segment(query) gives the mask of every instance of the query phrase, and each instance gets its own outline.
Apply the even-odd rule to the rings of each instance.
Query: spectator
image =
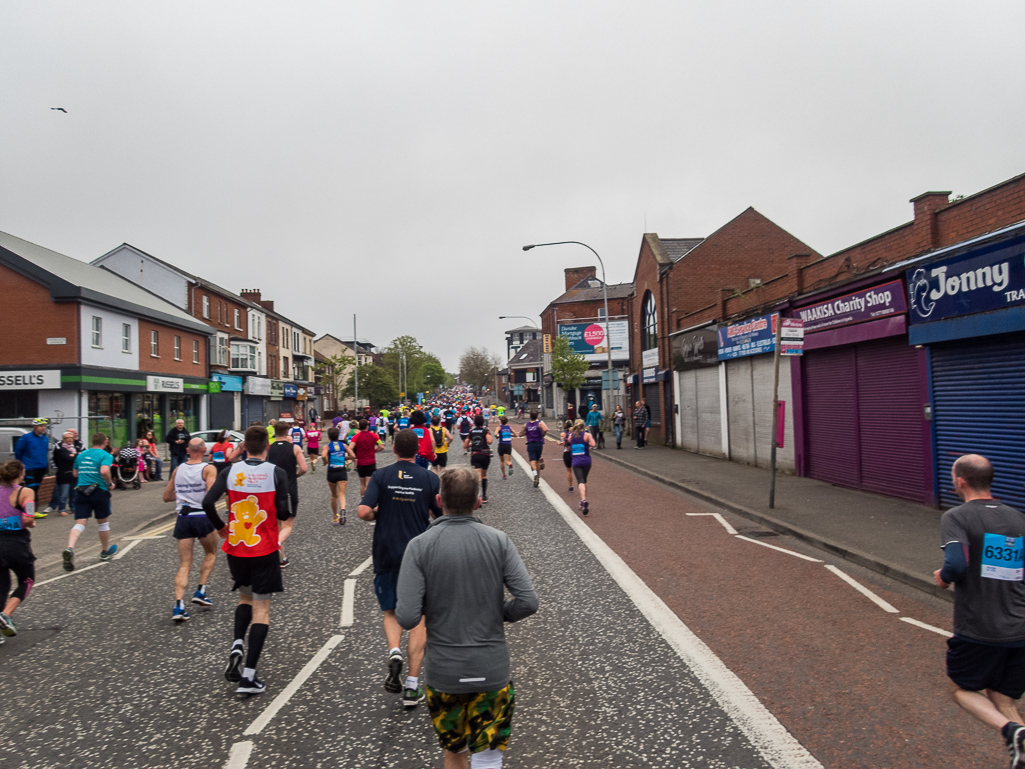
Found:
[[[185,423],[183,419],[177,419],[174,427],[169,431],[165,439],[169,447],[170,459],[170,472],[173,472],[178,465],[187,462],[187,447],[191,437],[190,433],[185,429]]]
[[[647,406],[645,400],[640,400],[635,403],[635,409],[633,417],[635,437],[636,442],[635,449],[642,449],[646,447],[646,435],[648,427],[650,424],[650,410]]]
[[[68,510],[71,506],[70,493],[75,481],[73,470],[75,460],[79,452],[75,444],[75,434],[69,430],[62,435],[62,442],[55,446],[52,457],[56,470],[56,476],[53,494],[49,505],[44,512],[56,512],[63,516],[68,516]]]
[[[22,435],[15,446],[15,458],[24,464],[25,474],[25,487],[31,490],[36,499],[40,485],[47,472],[50,452],[50,442],[46,433],[49,420],[42,418],[33,419],[33,431]],[[34,514],[35,518],[47,518],[47,513],[40,511]]]
[[[158,481],[162,481],[162,460],[159,455],[155,437],[153,431],[147,431],[145,438],[147,445],[147,450],[144,456],[148,469],[151,480]]]

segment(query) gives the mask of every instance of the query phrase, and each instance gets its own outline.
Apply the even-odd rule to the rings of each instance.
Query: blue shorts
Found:
[[[425,457],[419,454],[415,458],[415,463],[419,466],[425,469],[430,469],[431,462]]]
[[[528,455],[528,459],[535,462],[541,459],[544,446],[544,442],[529,442],[526,444]]]
[[[397,588],[398,572],[384,572],[374,576],[374,588],[378,600],[379,606],[382,611],[394,611],[397,603]]]
[[[214,531],[214,527],[205,514],[203,515],[179,515],[176,522],[173,534],[174,538],[179,540],[186,539],[200,539],[205,537]]]
[[[972,691],[991,690],[1016,700],[1020,699],[1025,692],[1025,647],[1006,647],[990,646],[963,638],[954,637],[947,640],[948,649],[946,655],[947,675],[961,689]]]
[[[95,515],[97,520],[104,520],[111,515],[111,492],[103,486],[98,486],[88,495],[80,492],[76,489],[74,493],[74,520],[87,519]]]

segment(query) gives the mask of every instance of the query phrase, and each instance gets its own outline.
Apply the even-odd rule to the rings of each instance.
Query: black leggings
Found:
[[[28,543],[0,543],[0,601],[6,603],[9,597],[25,601],[34,583],[35,576],[34,563],[35,558]],[[10,592],[11,584],[10,575],[12,570],[18,583],[12,595]]]

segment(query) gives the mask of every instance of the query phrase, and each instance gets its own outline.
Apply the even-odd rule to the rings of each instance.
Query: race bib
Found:
[[[571,450],[573,456],[581,456],[585,455],[586,448],[586,444],[582,443],[573,443]]]
[[[0,518],[0,530],[11,531],[22,529],[22,520],[20,515],[18,516],[13,516]]]
[[[985,578],[1009,581],[1022,581],[1025,574],[1025,555],[1023,555],[1023,537],[1008,537],[996,534],[986,533],[984,539],[981,563],[981,576]]]
[[[510,444],[512,436],[511,435],[511,431],[505,430],[501,432],[501,437],[500,442],[504,444]]]
[[[417,428],[413,428],[417,436],[422,439],[424,435],[424,429],[420,427],[415,427]]]
[[[213,463],[225,463],[225,455],[223,451],[214,451],[211,458]]]
[[[338,452],[331,452],[329,455],[329,467],[334,468],[341,468],[345,466],[346,458],[344,453]]]

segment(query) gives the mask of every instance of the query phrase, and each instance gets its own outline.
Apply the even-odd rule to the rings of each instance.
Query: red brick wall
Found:
[[[3,303],[4,333],[0,335],[0,364],[26,366],[78,364],[79,358],[78,304],[74,302],[53,302],[48,289],[4,266],[0,266],[0,283],[4,288]],[[50,337],[63,337],[68,340],[66,345],[46,345],[46,339]]]
[[[207,377],[206,336],[159,324],[140,318],[138,322],[139,328],[139,370],[180,376]],[[159,358],[151,357],[151,334],[154,330],[158,331],[158,346]],[[181,361],[174,360],[174,336],[181,336]],[[200,346],[199,364],[193,363],[192,347],[193,341],[199,341]]]
[[[221,331],[237,336],[248,337],[248,310],[247,306],[229,297],[213,291],[202,285],[190,284],[189,293],[189,313],[203,322]],[[210,302],[210,318],[203,316],[203,296],[208,297]],[[234,312],[237,308],[239,311],[241,331],[234,326]]]
[[[564,270],[565,276],[565,290],[569,290],[586,278],[596,276],[596,268],[593,266],[584,266],[586,267],[567,268]]]

